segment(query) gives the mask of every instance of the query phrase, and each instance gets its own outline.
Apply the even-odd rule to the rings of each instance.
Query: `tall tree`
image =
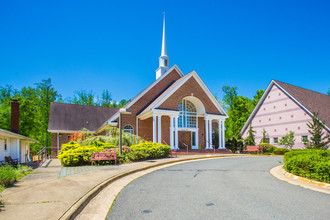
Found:
[[[252,100],[253,108],[255,107],[264,93],[264,91],[262,88],[261,90],[257,90],[256,93],[256,95],[254,95],[254,99]]]
[[[98,105],[95,95],[92,91],[88,92],[85,90],[77,90],[79,91],[75,91],[74,97],[72,101],[73,104],[88,105],[94,106]]]
[[[253,130],[252,123],[250,123],[248,132],[249,134],[247,138],[245,140],[245,146],[254,146],[255,144],[255,133],[257,133]]]
[[[223,86],[222,89],[225,94],[223,100],[225,105],[225,109],[227,110],[231,110],[233,107],[234,100],[236,99],[238,95],[237,91],[237,87]]]
[[[310,140],[306,140],[304,143],[304,144],[306,148],[319,149],[328,149],[329,145],[329,135],[326,136],[325,137],[323,132],[325,121],[321,121],[319,118],[319,113],[314,113],[316,112],[313,113],[312,122],[308,122],[307,125],[309,128],[309,130],[308,130],[311,135]]]
[[[101,102],[101,106],[106,107],[112,107],[112,100],[111,93],[107,90],[103,90]]]
[[[264,129],[263,128],[262,134],[262,138],[260,143],[268,143],[269,142],[268,139],[269,141],[267,131]]]
[[[61,95],[58,94],[58,93],[53,86],[50,78],[46,80],[42,80],[40,83],[36,83],[36,88],[40,101],[40,118],[41,126],[40,128],[42,132],[41,137],[41,142],[44,146],[49,147],[49,133],[47,132],[49,119],[50,105],[50,103],[55,101],[59,99],[61,99]]]

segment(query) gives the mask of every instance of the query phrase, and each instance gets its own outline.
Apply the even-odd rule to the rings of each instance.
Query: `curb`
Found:
[[[328,194],[330,194],[330,184],[313,180],[298,176],[295,175],[284,170],[283,165],[282,165],[274,167],[270,171],[270,173],[275,177],[279,179],[287,182],[294,185],[301,186],[308,189]]]
[[[207,156],[199,157],[187,158],[176,160],[163,162],[158,164],[151,165],[144,167],[124,172],[111,177],[108,179],[92,188],[90,191],[85,194],[70,207],[59,219],[64,220],[73,219],[79,215],[80,213],[92,199],[106,187],[110,184],[114,182],[119,179],[134,173],[142,171],[159,166],[174,163],[186,161],[196,160],[203,159],[208,159],[226,157],[240,157],[245,155],[216,155],[214,156]]]

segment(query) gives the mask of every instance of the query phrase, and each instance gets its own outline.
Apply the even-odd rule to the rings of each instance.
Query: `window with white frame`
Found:
[[[124,129],[125,134],[126,133],[134,134],[134,130],[132,126],[130,125],[125,125],[123,131]]]
[[[4,150],[7,151],[7,139],[4,139]]]
[[[278,138],[276,137],[273,138],[274,144],[278,144]]]
[[[183,128],[197,128],[197,115],[196,108],[193,103],[187,100],[183,99],[182,100],[180,104],[179,102],[178,109],[180,111],[178,121],[178,127]]]

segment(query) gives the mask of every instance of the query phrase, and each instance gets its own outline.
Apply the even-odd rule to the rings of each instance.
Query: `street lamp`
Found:
[[[122,114],[130,114],[133,112],[130,109],[126,108],[120,108],[119,111],[120,115],[119,116],[119,137],[120,135],[119,140],[119,153],[122,154]]]

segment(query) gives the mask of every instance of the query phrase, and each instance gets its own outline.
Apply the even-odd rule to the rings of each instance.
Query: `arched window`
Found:
[[[134,134],[134,128],[130,125],[125,125],[123,131],[124,129],[124,132],[132,134]]]
[[[196,109],[193,103],[187,100],[183,99],[181,103],[179,103],[178,110],[180,111],[178,121],[178,127],[185,128],[197,128],[197,114]]]

